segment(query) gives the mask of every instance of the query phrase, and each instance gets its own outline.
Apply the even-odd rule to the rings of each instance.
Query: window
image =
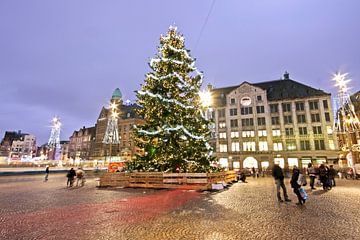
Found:
[[[253,131],[243,131],[242,133],[242,137],[246,138],[247,137],[254,137],[255,136],[255,132]]]
[[[330,122],[330,113],[329,112],[325,112],[325,118],[326,122]]]
[[[232,142],[231,144],[231,148],[232,152],[236,152],[240,151],[240,143],[238,142]]]
[[[219,146],[220,150],[219,148],[220,152],[227,152],[227,145],[225,144],[220,144]]]
[[[218,117],[221,118],[225,118],[225,109],[219,109],[218,112]]]
[[[253,107],[242,107],[241,110],[241,115],[245,115],[252,114],[253,113],[252,108]]]
[[[226,127],[226,123],[224,122],[219,122],[219,128],[225,128]]]
[[[304,114],[300,114],[302,115],[297,115],[297,119],[298,123],[306,123],[306,118]]]
[[[253,119],[251,118],[247,118],[249,119],[242,119],[242,126],[253,126],[254,124]]]
[[[294,141],[286,141],[286,149],[290,151],[296,150],[296,142]]]
[[[311,150],[310,147],[310,141],[306,140],[304,141],[300,141],[300,149],[303,150]]]
[[[236,103],[235,99],[233,98],[230,99],[230,104],[233,105]]]
[[[314,126],[313,129],[313,133],[316,134],[322,134],[322,131],[321,126]]]
[[[273,145],[273,150],[276,151],[282,151],[283,150],[282,143],[280,142],[274,142]]]
[[[284,116],[284,124],[292,124],[292,116],[290,115],[286,116]]]
[[[285,128],[285,134],[286,136],[290,136],[294,135],[293,130],[293,128]]]
[[[232,119],[231,118],[230,123],[231,128],[238,127],[238,120],[236,119]]]
[[[275,129],[273,130],[272,131],[272,135],[275,136],[281,136],[281,133],[279,129]]]
[[[297,102],[296,105],[296,111],[304,111],[304,102]]]
[[[265,112],[264,107],[265,106],[256,106],[257,112],[258,113],[264,113]]]
[[[277,113],[278,111],[278,104],[270,104],[270,112],[273,113]]]
[[[231,138],[238,138],[239,136],[239,132],[231,132]]]
[[[329,134],[333,134],[333,128],[330,126],[326,126],[327,130],[328,135]]]
[[[308,134],[307,131],[307,127],[299,127],[299,135],[307,135]]]
[[[260,95],[258,95],[257,98],[258,101],[262,101],[262,96]]]
[[[315,150],[325,150],[325,145],[324,140],[320,139],[322,140],[314,140]]]
[[[335,150],[335,147],[334,140],[329,140],[329,147],[331,150]]]
[[[311,114],[311,121],[314,122],[320,122],[320,115],[318,114]]]
[[[283,103],[282,106],[283,112],[291,112],[291,103]]]
[[[318,108],[318,101],[309,101],[309,106],[310,110],[317,110]]]
[[[243,151],[255,151],[255,142],[243,142]]]
[[[324,109],[328,109],[328,101],[327,100],[323,100],[323,105]]]
[[[220,132],[219,134],[219,138],[222,139],[226,139],[226,132]]]
[[[267,141],[259,141],[259,151],[268,151],[268,145]]]
[[[235,108],[231,109],[230,110],[230,116],[236,116],[237,114],[237,109]]]
[[[258,136],[261,137],[266,137],[267,135],[267,131],[265,130],[259,130],[258,132]]]
[[[262,117],[257,119],[259,127],[261,125],[266,125],[265,117]]]
[[[271,119],[272,125],[280,125],[279,117],[272,117]]]

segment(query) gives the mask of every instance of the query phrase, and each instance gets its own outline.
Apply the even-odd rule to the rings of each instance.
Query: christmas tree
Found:
[[[190,56],[189,52],[185,47],[185,41],[183,35],[178,33],[176,27],[171,26],[166,35],[160,37],[160,45],[158,48],[158,53],[149,63],[151,70],[146,76],[145,83],[141,86],[141,90],[137,91],[138,103],[141,107],[137,113],[144,118],[145,124],[134,127],[135,140],[138,147],[144,149],[145,154],[138,156],[134,164],[136,169],[140,169],[148,171],[195,172],[205,172],[210,170],[210,162],[212,159],[212,149],[207,140],[209,133],[209,122],[206,118],[200,102],[199,92],[202,82],[203,74],[196,69],[195,64],[195,60]]]

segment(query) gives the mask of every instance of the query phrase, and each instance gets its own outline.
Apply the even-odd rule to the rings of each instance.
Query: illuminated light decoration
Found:
[[[61,123],[60,118],[56,117],[54,117],[51,122],[52,124],[51,129],[51,133],[48,142],[48,147],[53,150],[53,159],[55,160],[59,160],[60,158],[60,139]]]
[[[341,139],[342,146],[339,146],[343,152],[348,152],[346,156],[348,166],[352,168],[354,173],[356,172],[355,168],[356,154],[353,153],[359,151],[358,144],[353,142],[352,135],[359,131],[360,131],[360,123],[358,118],[355,112],[355,108],[351,100],[350,96],[348,92],[349,89],[347,85],[351,80],[346,78],[348,75],[348,73],[340,74],[342,73],[335,73],[332,78],[335,82],[335,86],[338,87],[338,93],[334,101],[334,114],[335,118],[334,125],[334,132],[338,133],[340,138],[344,138],[344,144]]]
[[[203,170],[210,166],[209,161],[211,161],[213,152],[208,140],[210,136],[209,125],[210,123],[205,116],[205,106],[201,105],[202,100],[199,94],[203,79],[203,73],[197,70],[195,66],[195,60],[190,56],[190,52],[185,47],[184,39],[181,34],[176,32],[176,27],[170,27],[166,35],[160,37],[160,47],[158,47],[158,54],[148,62],[152,71],[146,74],[145,82],[137,93],[138,103],[142,108],[138,110],[138,114],[143,117],[145,124],[134,126],[134,132],[136,144],[139,148],[145,149],[145,153],[149,153],[151,148],[156,148],[157,150],[154,154],[146,154],[144,156],[138,156],[135,162],[136,169],[150,171],[156,170],[161,171],[174,171],[179,168],[184,171]],[[211,102],[204,104],[210,106]]]
[[[103,141],[104,144],[118,144],[120,143],[119,139],[118,126],[118,117],[119,113],[116,110],[117,106],[118,105],[113,102],[109,104],[109,110],[111,110],[111,114],[109,118],[108,119],[107,127],[105,133]]]
[[[149,96],[158,98],[163,101],[166,102],[170,103],[174,103],[186,109],[191,109],[195,108],[193,106],[189,106],[185,105],[178,101],[173,99],[168,99],[164,98],[159,94],[154,94],[148,91],[139,91],[137,92],[141,95],[149,95]]]
[[[205,107],[210,107],[212,104],[212,99],[211,92],[207,90],[205,91],[200,91],[199,93],[201,104]]]
[[[351,133],[360,130],[360,123],[355,112],[355,109],[348,92],[349,89],[347,85],[352,79],[346,79],[349,73],[340,74],[342,73],[334,73],[332,80],[336,81],[335,86],[339,88],[339,90],[336,98],[334,98],[334,115],[336,118],[334,124],[334,130],[337,132],[344,133],[349,132]]]

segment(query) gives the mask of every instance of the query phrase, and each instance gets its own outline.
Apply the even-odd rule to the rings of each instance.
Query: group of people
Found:
[[[85,182],[85,173],[82,168],[78,168],[75,172],[74,168],[71,168],[68,172],[66,176],[67,178],[67,187],[73,187],[76,178],[76,186],[84,186]]]
[[[308,166],[307,173],[310,178],[310,185],[311,189],[315,189],[315,179],[319,180],[324,190],[328,190],[335,186],[336,186],[335,178],[338,172],[333,168],[333,165],[327,166],[323,164],[320,165],[319,168],[314,168],[310,162]],[[301,187],[307,185],[306,179],[305,175],[301,173],[300,169],[298,167],[294,166],[290,183],[291,187],[298,199],[297,205],[302,205],[306,202],[307,196],[307,192],[306,194],[305,190]],[[276,187],[277,191],[277,198],[279,202],[284,202],[282,201],[290,202],[284,182],[284,175],[283,171],[279,165],[275,164],[272,170],[272,174],[275,180]],[[281,188],[283,191],[284,200],[282,200],[280,190]]]
[[[331,164],[329,168],[327,165],[323,164],[320,165],[319,168],[316,168],[310,163],[309,162],[307,171],[310,178],[310,185],[311,189],[315,189],[315,180],[317,179],[321,184],[323,188],[323,190],[329,190],[336,185],[335,176],[336,178],[337,173],[336,169]]]

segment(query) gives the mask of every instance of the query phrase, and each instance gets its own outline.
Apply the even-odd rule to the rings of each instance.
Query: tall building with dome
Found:
[[[110,145],[103,142],[106,132],[109,121],[111,117],[111,109],[107,106],[103,106],[101,110],[95,126],[95,139],[91,149],[90,158],[92,160],[106,160],[110,159],[114,161],[119,160],[130,160],[134,157],[136,153],[142,151],[135,147],[132,135],[132,126],[135,124],[140,124],[144,121],[135,113],[135,109],[139,107],[135,104],[132,104],[126,101],[125,105],[122,98],[122,94],[119,88],[116,88],[113,93],[110,100],[110,104],[116,106],[114,110],[119,113],[117,122],[118,126],[119,144],[112,144],[111,148]]]

